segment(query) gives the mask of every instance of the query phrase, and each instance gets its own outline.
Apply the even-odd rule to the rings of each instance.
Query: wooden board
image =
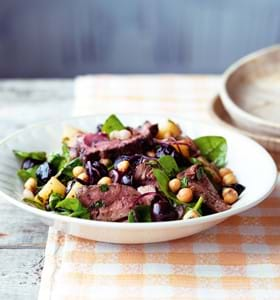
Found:
[[[274,159],[279,169],[280,169],[280,138],[274,137],[253,133],[240,128],[235,125],[230,115],[227,113],[219,96],[216,96],[211,103],[209,111],[214,120],[223,126],[227,127],[229,129],[237,131],[242,134],[246,135],[252,138],[262,145],[267,149]]]
[[[44,254],[48,228],[32,215],[28,214],[0,199],[0,299],[7,300],[13,299],[26,300],[30,300],[37,299],[44,260]],[[71,106],[73,98],[73,80],[34,80],[30,81],[22,80],[7,80],[0,82],[0,138],[30,123],[49,119],[69,116],[71,112]]]
[[[231,116],[234,123],[241,128],[257,134],[262,134],[280,137],[280,60],[280,44],[251,54],[238,61],[228,68],[223,77],[223,82],[220,95],[226,109]]]

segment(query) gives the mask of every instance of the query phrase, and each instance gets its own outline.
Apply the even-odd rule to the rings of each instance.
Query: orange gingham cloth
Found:
[[[69,300],[104,299],[251,299],[280,299],[280,182],[271,196],[257,207],[237,216],[232,217],[221,224],[199,234],[179,240],[155,244],[131,245],[108,244],[78,238],[58,232],[50,227],[45,256],[45,262],[40,290],[39,299],[65,299]],[[145,76],[102,76],[82,76],[75,80],[75,103],[74,114],[133,112],[147,112],[180,113],[191,119],[201,119],[211,121],[206,110],[210,100],[218,90],[219,78],[215,76],[183,76],[167,75]]]

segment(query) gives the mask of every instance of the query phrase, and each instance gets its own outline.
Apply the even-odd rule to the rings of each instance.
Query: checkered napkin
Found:
[[[257,207],[237,216],[233,217],[211,229],[190,237],[174,241],[154,244],[134,245],[107,244],[78,238],[60,233],[50,227],[45,256],[45,262],[40,290],[39,299],[66,300],[109,299],[257,299],[280,299],[280,182],[271,196]],[[133,112],[182,112],[191,119],[208,119],[207,106],[211,98],[217,90],[218,78],[213,76],[159,76],[86,76],[78,78],[75,83],[75,114]]]

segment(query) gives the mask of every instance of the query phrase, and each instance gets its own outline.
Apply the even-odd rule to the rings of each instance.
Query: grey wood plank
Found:
[[[20,129],[35,122],[39,122],[53,119],[66,118],[72,113],[73,93],[73,80],[0,80],[0,138],[2,138],[15,130]]]
[[[0,219],[1,217],[0,226],[0,249],[35,248],[40,248],[44,249],[47,235],[48,227],[32,215],[23,211],[1,199],[0,202]]]
[[[50,119],[68,117],[71,113],[71,107],[73,100],[73,80],[68,80],[1,80],[0,85],[0,139],[15,130],[34,122]],[[44,247],[47,234],[47,227],[31,215],[24,212],[0,199],[0,248],[12,248],[23,247],[21,248],[34,247],[40,248]]]
[[[28,300],[37,299],[41,273],[43,266],[43,258],[48,228],[36,218],[32,215],[22,211],[0,198],[0,299],[6,300],[13,299]],[[14,131],[34,122],[70,116],[73,99],[73,80],[2,80],[0,83],[0,138]]]
[[[0,249],[0,299],[7,300],[14,300],[18,299],[23,300],[30,300],[37,299],[38,291],[41,278],[41,272],[43,267],[44,259],[44,249]]]

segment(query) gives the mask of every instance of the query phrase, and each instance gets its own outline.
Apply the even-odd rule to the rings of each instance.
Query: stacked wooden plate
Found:
[[[223,80],[219,96],[215,98],[211,106],[211,114],[223,125],[239,131],[251,137],[256,140],[266,148],[272,155],[276,161],[279,169],[280,167],[280,44],[266,49],[261,50],[245,57],[235,63],[227,69],[223,76]]]

